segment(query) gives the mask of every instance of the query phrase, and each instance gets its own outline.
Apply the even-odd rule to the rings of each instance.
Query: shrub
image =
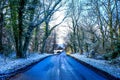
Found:
[[[116,57],[120,56],[120,43],[116,43],[118,44],[115,44],[115,47],[113,51],[111,51],[108,53],[104,55],[104,59],[109,60],[116,58]]]

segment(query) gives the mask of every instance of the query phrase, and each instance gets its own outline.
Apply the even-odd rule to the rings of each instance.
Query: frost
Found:
[[[104,60],[98,60],[90,58],[88,58],[84,55],[80,55],[79,53],[75,54],[72,54],[70,55],[78,59],[91,65],[95,67],[108,73],[116,77],[119,77],[120,79],[120,67],[118,67],[114,65],[109,64],[108,61]]]
[[[6,61],[2,55],[0,55],[0,74],[3,74],[15,71],[16,70],[26,66],[32,63],[36,62],[45,57],[49,56],[51,54],[41,54],[36,53],[29,55],[27,58],[23,59],[14,59],[6,58]]]

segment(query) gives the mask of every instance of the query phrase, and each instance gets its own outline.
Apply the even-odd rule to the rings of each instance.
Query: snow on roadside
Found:
[[[75,58],[87,63],[95,67],[108,73],[116,77],[120,78],[120,67],[118,67],[113,65],[107,64],[109,63],[105,60],[98,60],[90,58],[88,58],[84,55],[81,55],[78,53],[74,54],[71,54],[71,56],[75,57]]]
[[[41,54],[35,53],[30,55],[26,58],[20,59],[13,59],[7,58],[4,60],[3,56],[0,55],[0,63],[1,61],[0,66],[0,74],[4,74],[7,73],[12,72],[19,69],[31,64],[32,63],[36,62],[43,58],[48,56],[52,54]]]

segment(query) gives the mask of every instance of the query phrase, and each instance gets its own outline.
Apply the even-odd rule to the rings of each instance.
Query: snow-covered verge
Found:
[[[37,62],[42,59],[46,57],[52,55],[50,54],[41,54],[35,53],[30,55],[26,58],[20,59],[14,59],[8,58],[4,59],[6,58],[0,55],[0,76],[2,74],[6,74],[12,72],[13,72],[24,67],[36,62]]]
[[[74,54],[69,55],[75,58],[88,64],[92,66],[97,68],[98,69],[102,70],[116,77],[120,78],[120,67],[113,65],[109,64],[109,62],[105,60],[98,60],[90,58],[88,58],[84,55],[81,55],[78,53]]]

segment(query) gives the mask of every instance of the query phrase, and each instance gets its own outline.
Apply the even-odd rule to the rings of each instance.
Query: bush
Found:
[[[112,55],[112,52],[108,53],[107,53],[103,55],[104,59],[106,60],[110,60]]]
[[[119,56],[120,54],[120,43],[116,43],[118,44],[115,44],[115,48],[112,54],[112,59],[113,59]]]
[[[115,47],[113,51],[111,51],[108,53],[104,55],[104,59],[109,60],[116,58],[116,57],[120,56],[120,43],[116,43],[118,44],[115,44]]]

